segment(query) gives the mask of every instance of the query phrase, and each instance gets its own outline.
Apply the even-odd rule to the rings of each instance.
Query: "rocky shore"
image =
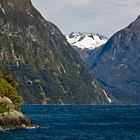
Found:
[[[32,125],[30,120],[22,113],[18,111],[14,110],[10,110],[9,112],[1,113],[0,116],[0,130],[10,129],[23,128],[29,127],[33,127],[33,125]]]
[[[14,105],[11,100],[7,97],[0,97],[0,103],[2,104],[6,104],[6,106],[9,110],[10,111],[0,113],[0,131],[12,129],[24,128],[33,127],[38,127],[34,125],[33,125],[29,119],[22,113],[16,110],[15,109]]]

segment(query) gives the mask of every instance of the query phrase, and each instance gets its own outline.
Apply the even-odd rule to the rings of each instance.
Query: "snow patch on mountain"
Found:
[[[73,32],[67,35],[66,36],[67,40],[79,54],[83,61],[85,62],[87,58],[89,58],[92,53],[93,50],[101,46],[107,42],[108,38],[102,35],[98,34],[82,32],[79,32],[75,33]]]
[[[82,49],[88,49],[92,50],[98,47],[99,47],[107,42],[108,39],[107,38],[103,36],[98,34],[88,33],[79,33],[81,32],[76,33],[72,32],[71,34],[67,35],[66,36],[67,39],[69,43],[73,46],[75,46]]]

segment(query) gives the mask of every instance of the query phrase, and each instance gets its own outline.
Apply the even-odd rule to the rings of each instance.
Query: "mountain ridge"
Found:
[[[61,104],[79,104],[83,103],[90,104],[102,104],[109,103],[107,96],[104,92],[104,90],[99,84],[95,78],[91,71],[86,68],[76,52],[71,47],[67,41],[65,37],[57,27],[52,23],[44,19],[38,11],[32,5],[30,0],[6,0],[0,0],[1,7],[0,10],[0,43],[1,41],[0,50],[0,66],[3,71],[10,71],[15,79],[15,80],[19,81],[20,92],[24,99],[26,103]]]
[[[140,103],[140,87],[139,89],[140,81],[139,73],[140,63],[139,55],[140,49],[140,30],[139,32],[140,26],[140,16],[138,16],[138,17],[135,21],[130,24],[125,28],[121,30],[116,33],[110,38],[106,44],[97,51],[96,55],[94,55],[88,60],[90,61],[89,66],[95,73],[95,74],[100,81],[108,91],[110,91],[117,100],[118,102],[123,103],[132,103],[136,104]]]

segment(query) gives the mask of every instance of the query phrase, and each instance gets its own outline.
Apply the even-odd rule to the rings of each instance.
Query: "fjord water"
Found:
[[[21,109],[34,123],[39,125],[42,127],[35,129],[25,129],[15,130],[0,132],[0,140],[140,140],[140,105],[105,105],[106,106],[100,105],[96,106],[92,105],[24,105]]]

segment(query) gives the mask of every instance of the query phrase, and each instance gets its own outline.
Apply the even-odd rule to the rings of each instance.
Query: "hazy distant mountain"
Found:
[[[0,0],[0,68],[5,71],[11,71],[14,77],[19,83],[20,91],[24,99],[28,103],[56,103],[54,104],[63,103],[73,104],[86,103],[90,104],[103,103],[109,103],[110,99],[104,90],[100,86],[91,72],[87,69],[85,67],[78,54],[74,50],[68,43],[65,37],[55,25],[50,22],[46,21],[36,9],[32,5],[30,0]]]
[[[118,102],[127,103],[140,103],[140,15],[138,18],[127,27],[116,33],[109,39],[107,43],[96,52],[96,55],[92,55],[89,59],[88,61],[89,63],[90,61],[89,66],[95,73],[98,79],[104,86],[108,91],[112,92],[115,97],[118,101]]]
[[[78,33],[73,32],[67,35],[66,36],[66,37],[68,41],[73,47],[80,55],[80,56],[85,63],[86,61],[86,59],[92,54],[94,49],[98,48],[107,42],[108,38],[107,40],[107,37],[103,36],[104,35],[90,33],[82,32],[84,33],[80,32],[76,32]]]

